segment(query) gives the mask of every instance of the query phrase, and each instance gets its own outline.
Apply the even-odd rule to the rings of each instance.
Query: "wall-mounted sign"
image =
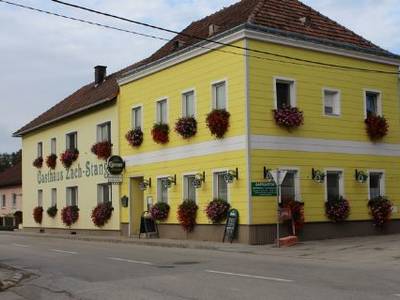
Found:
[[[120,175],[123,171],[125,167],[125,163],[122,157],[114,155],[114,156],[109,157],[107,161],[107,169],[110,174],[115,175]]]
[[[252,196],[258,197],[265,196],[277,196],[277,187],[275,183],[276,182],[252,182],[251,184]]]

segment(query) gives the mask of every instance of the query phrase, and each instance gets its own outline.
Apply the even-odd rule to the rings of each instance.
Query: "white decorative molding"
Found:
[[[194,144],[176,147],[173,147],[161,150],[143,153],[124,157],[127,166],[131,166],[146,165],[146,164],[184,159],[194,157],[209,155],[246,149],[246,135],[234,137]]]
[[[321,153],[338,153],[343,154],[366,155],[389,156],[400,156],[400,144],[392,144],[360,142],[353,141],[318,139],[310,138],[288,137],[257,135],[251,135],[251,150],[275,150],[298,151]]]

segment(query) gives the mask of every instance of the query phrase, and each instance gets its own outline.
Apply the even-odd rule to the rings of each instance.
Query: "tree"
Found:
[[[12,153],[1,153],[0,156],[0,172],[2,172],[8,168],[15,165],[21,161],[22,159],[22,151],[20,150]]]

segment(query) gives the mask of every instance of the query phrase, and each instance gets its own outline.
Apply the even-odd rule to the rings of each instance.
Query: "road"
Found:
[[[167,248],[136,245],[27,237],[5,234],[0,234],[0,263],[22,269],[32,275],[18,286],[0,294],[0,300],[41,299],[180,299],[300,299],[341,299],[400,299],[400,270],[398,264],[358,261],[325,260],[309,258],[291,257],[284,255],[256,255],[248,253],[238,253],[207,250]]]

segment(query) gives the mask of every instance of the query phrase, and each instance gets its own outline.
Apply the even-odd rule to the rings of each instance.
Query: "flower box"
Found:
[[[42,168],[43,164],[43,157],[37,157],[33,162],[33,166],[39,169]]]
[[[107,203],[102,203],[97,205],[92,211],[91,218],[94,224],[98,227],[103,227],[110,219],[112,215],[112,213],[114,209],[111,202],[105,202]]]
[[[181,225],[186,232],[192,232],[194,228],[196,223],[196,219],[198,207],[194,200],[186,200],[181,204],[179,205],[177,214],[178,220]]]
[[[168,217],[170,209],[170,207],[167,203],[161,202],[156,202],[150,209],[150,214],[153,219],[157,221],[165,221]]]
[[[126,133],[125,137],[131,146],[135,147],[139,147],[143,142],[143,133],[140,127],[135,129],[131,130]]]
[[[386,119],[382,116],[370,115],[365,120],[367,134],[372,141],[376,141],[381,139],[385,136],[386,136],[388,132],[389,126]]]
[[[218,138],[223,138],[223,137],[228,130],[230,126],[230,113],[223,109],[214,109],[214,110],[210,112],[207,116],[206,121],[207,126],[209,129],[212,135],[216,136]]]
[[[95,144],[91,147],[91,152],[96,155],[98,159],[108,160],[106,159],[111,156],[112,152],[112,146],[113,146],[110,142],[106,141],[102,142],[99,142]]]
[[[56,154],[52,154],[48,156],[47,155],[46,161],[46,165],[50,168],[54,170],[56,168],[57,160],[57,156]]]
[[[48,208],[47,211],[48,216],[52,218],[56,218],[54,217],[56,216],[58,211],[57,206],[52,206]]]
[[[373,222],[376,227],[382,227],[387,224],[390,220],[392,212],[392,204],[390,200],[385,197],[381,196],[369,200],[368,205],[370,212],[370,213],[373,218]]]
[[[290,199],[282,199],[281,207],[290,209],[291,211],[291,215],[293,219],[296,231],[298,231],[302,229],[304,225],[305,221],[304,214],[304,203]]]
[[[340,197],[335,201],[330,201],[326,202],[325,207],[326,216],[332,221],[335,222],[342,222],[346,220],[349,216],[350,212],[350,206],[349,201],[342,197]]]
[[[225,220],[227,217],[228,212],[230,208],[230,204],[225,201],[221,199],[214,199],[208,204],[205,210],[207,216],[210,221],[214,224],[218,224]]]
[[[43,216],[43,207],[39,206],[38,206],[34,208],[33,213],[33,217],[35,222],[39,224],[43,223],[42,222]]]
[[[289,130],[297,128],[303,125],[304,121],[303,112],[301,111],[296,107],[292,107],[288,106],[290,107],[284,107],[280,109],[273,110],[274,116],[275,121],[278,126],[285,128]]]
[[[61,217],[62,221],[66,226],[70,226],[75,223],[76,223],[79,218],[79,210],[78,206],[67,206],[63,208],[61,212]]]
[[[77,160],[79,156],[79,151],[76,149],[72,150],[68,149],[63,153],[61,155],[60,160],[65,168],[70,168],[73,163],[73,162]]]
[[[152,134],[153,139],[156,143],[161,144],[165,144],[169,142],[169,128],[168,124],[165,124],[157,123],[153,125]]]
[[[175,131],[181,135],[184,139],[188,139],[194,136],[197,132],[197,122],[195,118],[193,117],[185,117],[178,119],[175,125]]]

